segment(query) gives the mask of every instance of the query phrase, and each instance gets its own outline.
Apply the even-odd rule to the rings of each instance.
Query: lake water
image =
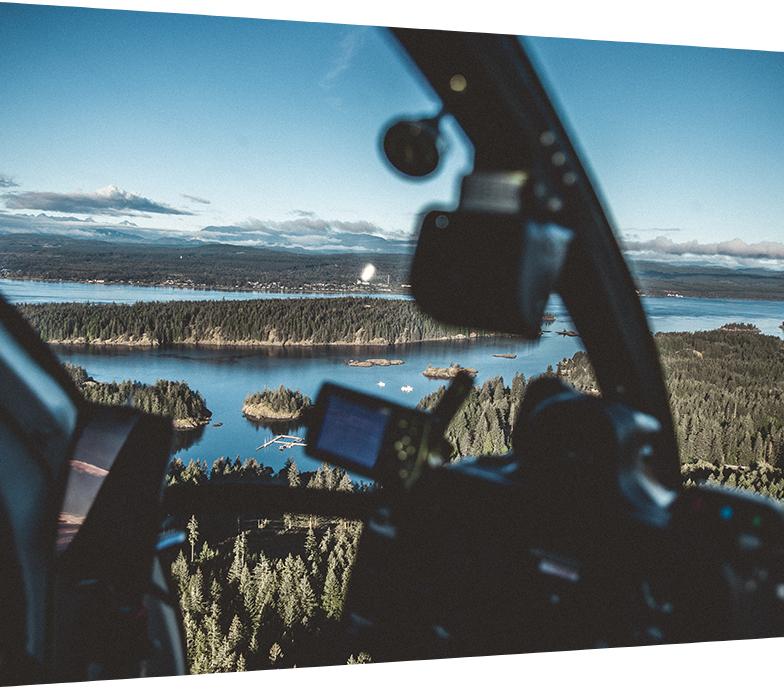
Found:
[[[211,461],[222,455],[245,458],[251,456],[277,469],[293,456],[302,470],[314,469],[316,464],[305,456],[303,448],[297,447],[281,452],[276,445],[257,452],[256,447],[272,435],[272,431],[249,422],[241,414],[242,403],[247,393],[281,385],[298,389],[313,398],[323,381],[333,381],[413,406],[423,397],[444,383],[426,379],[421,373],[428,365],[445,366],[455,362],[478,369],[478,381],[501,375],[508,384],[517,371],[532,377],[583,347],[579,339],[555,335],[554,330],[572,328],[561,302],[554,300],[549,309],[559,317],[552,330],[544,334],[536,346],[509,339],[492,339],[463,342],[440,342],[392,347],[271,348],[221,350],[198,348],[172,348],[156,350],[57,348],[60,358],[83,366],[93,378],[104,381],[130,379],[151,383],[159,378],[185,381],[202,394],[220,427],[208,426],[184,442],[177,455],[186,460],[194,457]],[[782,337],[779,326],[784,318],[784,302],[685,298],[644,298],[653,331],[691,331],[716,328],[727,322],[753,322],[765,333]],[[134,302],[138,300],[285,298],[292,294],[260,294],[87,284],[0,281],[0,292],[13,302],[42,302],[50,299],[102,302]],[[406,361],[400,366],[360,368],[346,366],[348,358],[388,357]],[[492,354],[516,352],[517,359],[496,358]],[[400,391],[403,386],[413,387],[411,392]]]
[[[302,293],[209,290],[137,285],[85,283],[74,282],[24,281],[5,279],[0,279],[0,294],[10,303],[76,302],[111,303],[131,304],[137,302],[161,302],[183,300],[225,300],[278,299],[304,297]],[[397,294],[387,293],[375,293],[371,294],[360,292],[336,293],[310,293],[306,296],[321,298],[347,296],[397,299],[406,297]]]
[[[240,414],[245,396],[266,386],[276,388],[281,384],[301,391],[313,399],[324,381],[332,381],[413,406],[426,394],[435,390],[445,382],[425,378],[421,373],[429,365],[442,366],[455,362],[479,369],[479,381],[499,374],[509,383],[517,371],[530,375],[541,372],[567,354],[571,355],[580,346],[577,339],[546,334],[538,347],[526,346],[507,339],[452,343],[439,342],[386,348],[271,348],[247,350],[214,350],[195,348],[173,348],[157,350],[93,350],[56,348],[58,355],[64,360],[81,365],[97,380],[134,379],[151,383],[159,378],[185,381],[202,394],[213,414],[213,423],[223,423],[219,428],[209,424],[191,445],[177,454],[184,459],[201,458],[211,461],[222,455],[247,457],[252,456],[277,469],[291,455],[302,469],[314,468],[299,447],[281,452],[276,445],[257,452],[256,447],[272,435],[272,430],[252,424]],[[405,360],[404,365],[383,367],[361,368],[345,365],[348,358],[387,357]],[[492,353],[518,353],[517,359],[494,358]],[[411,392],[401,391],[404,386],[413,387]]]

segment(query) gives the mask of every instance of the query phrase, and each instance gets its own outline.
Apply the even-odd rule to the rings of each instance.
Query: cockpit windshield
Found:
[[[408,271],[421,213],[431,208],[454,209],[462,177],[471,170],[473,151],[450,115],[440,118],[439,165],[433,174],[419,180],[401,175],[388,164],[381,147],[384,130],[395,120],[439,117],[441,104],[385,29],[180,16],[174,45],[166,16],[94,14],[103,34],[117,49],[111,61],[96,58],[102,46],[87,40],[81,58],[94,66],[88,76],[67,49],[87,30],[80,10],[27,8],[6,45],[11,58],[0,70],[25,60],[28,85],[6,80],[18,116],[1,122],[16,185],[1,195],[0,293],[15,304],[56,352],[85,396],[92,401],[133,406],[172,417],[177,431],[172,476],[190,478],[252,462],[259,474],[274,475],[293,463],[300,471],[314,472],[319,466],[304,455],[301,411],[327,379],[405,404],[425,406],[461,367],[475,373],[481,388],[469,420],[501,398],[512,400],[526,379],[551,369],[581,346],[562,303],[552,300],[538,345],[444,326],[424,316],[411,301]],[[73,141],[62,137],[45,149],[24,145],[34,136],[18,112],[33,108],[30,92],[49,102],[58,96],[63,71],[71,76],[69,103],[92,103],[92,109],[38,108],[35,115],[50,132],[80,130],[81,174],[72,172]],[[511,420],[490,418],[488,435],[453,430],[457,454],[509,451]],[[51,44],[32,53],[26,36],[44,25],[52,32]],[[145,52],[130,50],[128,36],[145,36]]]

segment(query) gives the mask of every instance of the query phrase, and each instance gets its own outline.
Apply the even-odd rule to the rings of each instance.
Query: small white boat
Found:
[[[381,381],[380,380],[377,384],[378,387],[382,388],[386,386],[385,382]]]
[[[401,391],[407,393],[408,393],[413,391],[413,387],[410,385],[403,385],[405,386],[401,386]]]

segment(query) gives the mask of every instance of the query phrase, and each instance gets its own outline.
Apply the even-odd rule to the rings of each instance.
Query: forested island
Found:
[[[250,394],[245,398],[242,409],[242,414],[247,418],[256,422],[273,421],[294,421],[299,419],[312,403],[309,397],[296,390],[291,390],[282,385],[277,389],[272,389],[265,387],[263,391]]]
[[[366,368],[369,367],[385,367],[403,365],[405,361],[398,359],[374,358],[360,360],[350,359],[345,363],[349,366]]]
[[[728,323],[721,326],[719,329],[726,332],[738,332],[758,334],[760,333],[760,329],[756,325],[749,323]]]
[[[178,382],[160,379],[153,384],[145,384],[128,380],[121,382],[99,382],[90,377],[85,369],[80,366],[66,363],[65,368],[84,397],[91,402],[106,405],[128,405],[148,413],[167,416],[173,419],[173,427],[178,430],[191,430],[207,424],[212,415],[199,392],[194,391],[184,382]]]
[[[20,305],[19,309],[44,340],[56,344],[137,347],[163,347],[173,345],[187,345],[211,347],[359,345],[388,345],[441,340],[459,340],[479,337],[482,333],[442,325],[422,313],[412,301],[358,298],[303,298],[282,300],[141,302],[133,304],[50,303]]]

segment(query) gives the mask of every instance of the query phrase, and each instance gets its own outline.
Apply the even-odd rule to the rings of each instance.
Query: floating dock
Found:
[[[304,447],[306,444],[304,438],[292,435],[287,435],[281,434],[273,437],[257,447],[256,451],[264,449],[274,444],[279,444],[279,451],[284,451],[292,447],[299,446]]]

